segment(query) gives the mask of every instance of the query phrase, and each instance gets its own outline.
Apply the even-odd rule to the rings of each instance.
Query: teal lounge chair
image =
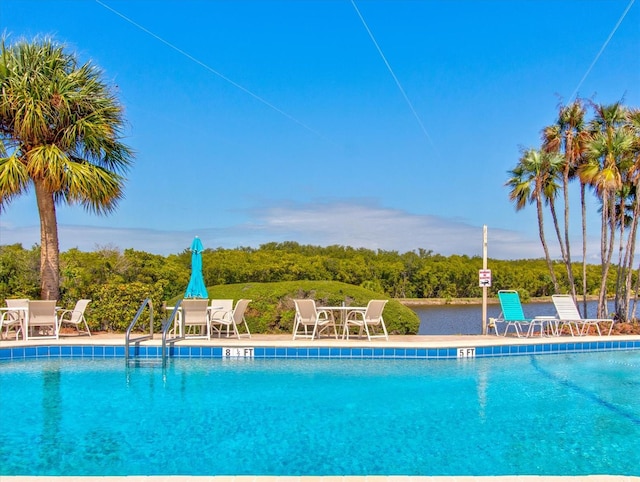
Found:
[[[539,330],[540,337],[544,334],[545,322],[556,319],[552,317],[537,317],[532,319],[525,317],[519,295],[517,291],[509,290],[502,290],[498,292],[498,296],[501,306],[502,311],[499,317],[495,320],[496,326],[496,335],[500,335],[497,327],[497,323],[505,323],[505,327],[503,336],[507,336],[509,329],[513,328],[518,337],[527,336],[532,336],[535,332],[536,326]],[[527,328],[525,333],[524,327]]]

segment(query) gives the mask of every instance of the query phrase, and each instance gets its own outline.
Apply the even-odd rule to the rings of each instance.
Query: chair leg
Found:
[[[610,324],[610,328],[607,336],[611,336],[612,331],[613,327],[613,326],[615,322],[612,320]]]
[[[363,324],[365,332],[366,332],[367,337],[368,341],[371,341],[371,335],[368,326],[367,322],[365,321]]]
[[[91,336],[91,333],[86,320],[83,315],[83,319],[85,326],[85,327],[87,331],[88,336]]]
[[[539,320],[532,320],[529,324],[529,326],[526,337],[531,337],[535,335],[535,331],[536,327],[537,326],[539,330],[540,337],[542,337],[544,333],[544,329],[543,322]]]
[[[506,337],[508,333],[509,327],[513,327],[514,330],[518,338],[522,338],[522,333],[518,323],[514,322],[508,322],[506,326],[504,336]]]

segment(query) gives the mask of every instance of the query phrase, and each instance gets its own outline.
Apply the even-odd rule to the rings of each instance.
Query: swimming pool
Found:
[[[0,363],[0,405],[5,423],[0,431],[0,475],[495,475],[523,474],[542,475],[574,475],[593,474],[640,475],[640,351],[627,351],[452,360],[216,359],[174,359],[165,371],[160,366],[125,369],[123,359],[39,359]]]

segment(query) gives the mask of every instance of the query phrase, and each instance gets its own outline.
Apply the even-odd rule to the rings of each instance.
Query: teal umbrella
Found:
[[[185,294],[185,298],[199,298],[208,299],[208,293],[204,283],[202,271],[202,256],[203,246],[198,236],[196,236],[193,241],[191,247],[192,254],[191,265],[191,277]]]

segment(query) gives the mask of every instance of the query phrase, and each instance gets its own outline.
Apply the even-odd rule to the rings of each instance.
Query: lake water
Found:
[[[411,308],[419,315],[421,322],[418,334],[425,335],[477,335],[482,333],[482,304],[476,305],[436,305]],[[538,316],[555,316],[555,310],[553,303],[534,303],[522,304],[525,316],[531,318]],[[500,315],[501,309],[499,304],[489,304],[487,308],[487,321],[491,316],[496,318]],[[595,317],[597,302],[588,302],[588,312],[589,316]],[[609,310],[614,309],[611,303]]]

